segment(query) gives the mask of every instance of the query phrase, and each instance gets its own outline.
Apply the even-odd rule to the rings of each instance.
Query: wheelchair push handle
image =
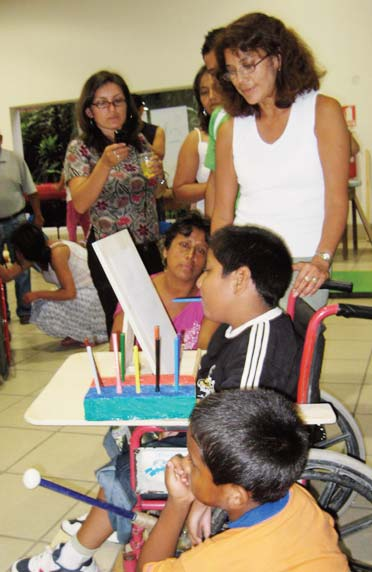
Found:
[[[337,316],[341,316],[347,318],[355,318],[368,319],[372,319],[372,307],[368,306],[357,305],[351,304],[339,304],[338,306]]]
[[[328,280],[327,280],[321,285],[319,289],[323,289],[339,291],[339,292],[350,293],[353,291],[353,283],[351,282],[337,281],[330,279]]]

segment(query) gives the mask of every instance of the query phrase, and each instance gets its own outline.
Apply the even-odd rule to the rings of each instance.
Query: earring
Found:
[[[205,116],[208,116],[208,112],[203,108],[202,114]]]
[[[95,125],[95,122],[93,118],[90,118],[89,121],[89,123],[91,127],[95,127],[96,123]]]

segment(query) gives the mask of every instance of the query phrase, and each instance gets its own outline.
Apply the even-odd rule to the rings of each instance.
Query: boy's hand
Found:
[[[211,507],[205,505],[196,499],[195,499],[192,505],[187,518],[186,523],[189,537],[193,546],[198,545],[211,535]]]
[[[194,497],[191,491],[189,478],[191,471],[190,462],[188,457],[183,457],[180,455],[176,455],[169,460],[166,467],[165,476],[165,481],[169,496],[175,501],[182,502],[193,503]]]

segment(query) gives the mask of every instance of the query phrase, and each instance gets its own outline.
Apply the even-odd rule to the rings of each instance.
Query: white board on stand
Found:
[[[154,327],[159,325],[160,337],[160,364],[162,374],[174,374],[174,341],[176,334],[174,327],[167,313],[127,230],[123,230],[93,243],[93,247],[115,293],[126,315],[140,345],[147,358],[151,371],[155,374],[155,356]]]

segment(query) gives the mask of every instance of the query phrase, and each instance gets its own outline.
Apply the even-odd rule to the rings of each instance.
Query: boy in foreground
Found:
[[[285,398],[270,390],[259,389],[252,391],[234,390],[211,395],[197,405],[191,415],[187,439],[189,457],[173,457],[166,467],[166,481],[168,492],[167,504],[143,549],[138,564],[137,572],[226,572],[245,572],[249,570],[256,572],[345,572],[349,570],[346,558],[339,549],[332,518],[318,507],[315,501],[303,487],[295,483],[300,477],[305,466],[308,449],[307,433],[292,404]],[[177,542],[194,499],[206,505],[222,508],[228,512],[229,521],[227,530],[184,553],[177,559],[173,558]]]

